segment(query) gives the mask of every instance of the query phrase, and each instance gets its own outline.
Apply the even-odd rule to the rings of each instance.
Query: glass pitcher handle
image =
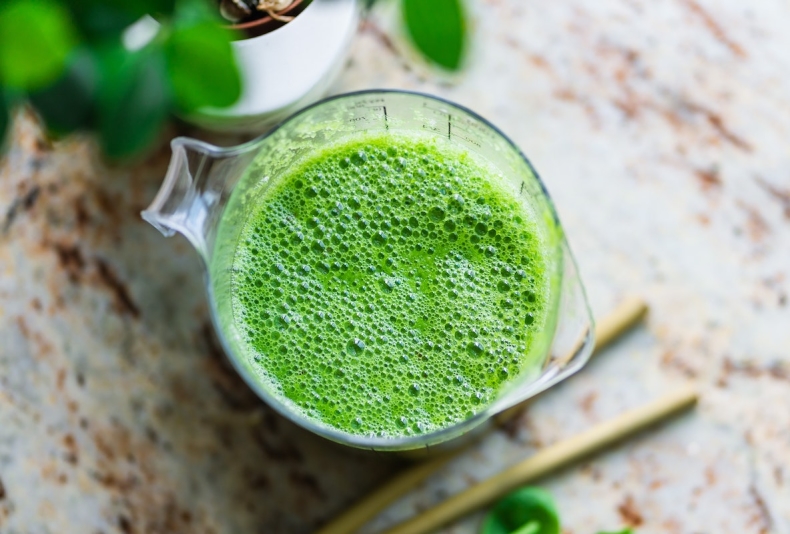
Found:
[[[551,358],[547,364],[540,378],[537,382],[540,382],[540,388],[532,394],[534,395],[567,378],[581,369],[589,359],[592,354],[595,343],[595,334],[591,324],[591,328],[582,334],[573,350],[561,356]]]

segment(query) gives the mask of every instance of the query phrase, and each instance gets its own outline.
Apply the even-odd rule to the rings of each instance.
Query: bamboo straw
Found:
[[[684,388],[639,408],[627,412],[611,420],[598,425],[583,433],[543,449],[529,458],[478,484],[459,494],[455,495],[433,508],[386,531],[385,534],[423,534],[436,529],[475,510],[487,505],[507,493],[550,472],[563,467],[692,406],[696,403],[698,396],[695,388]]]
[[[368,521],[393,502],[407,493],[456,457],[462,451],[458,450],[431,460],[425,461],[405,470],[399,474],[359,502],[314,534],[347,534],[355,532]]]
[[[621,302],[613,311],[598,322],[595,329],[596,335],[596,352],[600,350],[612,342],[645,317],[648,311],[648,306],[643,300],[637,297],[630,297]]]
[[[348,534],[354,532],[393,502],[407,493],[444,466],[461,451],[456,452],[421,463],[404,471],[347,510],[315,534]],[[637,298],[629,298],[624,301],[611,313],[598,322],[596,328],[596,352],[626,331],[644,317],[648,308],[645,302]],[[504,422],[525,407],[522,403],[503,412],[497,416],[497,422]]]

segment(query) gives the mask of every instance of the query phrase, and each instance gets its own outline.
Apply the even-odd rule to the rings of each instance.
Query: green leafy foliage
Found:
[[[110,158],[124,158],[142,150],[157,136],[165,122],[171,108],[171,102],[165,58],[161,44],[155,41],[140,50],[131,52],[120,46],[114,46],[102,51],[99,58],[101,76],[99,83],[97,128],[104,151]]]
[[[449,70],[456,70],[460,69],[467,44],[467,27],[462,0],[402,0],[403,15],[407,31],[414,44],[425,57],[434,63]]]
[[[157,135],[171,112],[191,112],[204,107],[226,107],[237,100],[241,92],[241,82],[231,44],[236,35],[223,27],[214,1],[202,0],[1,0],[0,5],[0,95],[13,93],[29,99],[53,133],[63,134],[78,130],[96,130],[106,155],[112,158],[125,158],[143,150]],[[122,46],[122,33],[145,14],[157,18],[160,25],[157,35],[140,50],[130,51]],[[0,140],[7,129],[10,105],[0,98]]]
[[[49,129],[58,134],[64,134],[79,130],[86,130],[93,127],[95,118],[94,104],[98,90],[98,69],[95,57],[89,49],[83,47],[76,50],[72,55],[65,71],[54,83],[43,89],[29,94],[29,98],[46,123]]]
[[[146,14],[159,18],[165,18],[173,13],[175,6],[175,0],[114,0],[110,2],[106,0],[70,0],[67,2],[74,15],[75,20],[86,39],[93,41],[100,41],[117,38],[119,34],[131,24]]]
[[[69,55],[77,42],[77,37],[71,22],[70,14],[61,4],[52,0],[11,0],[0,5],[0,78],[5,86],[22,90],[27,90],[40,88],[55,80],[63,71]]]
[[[141,150],[156,137],[167,117],[173,112],[190,113],[205,107],[225,107],[235,102],[241,94],[241,82],[231,44],[236,35],[224,27],[213,0],[0,0],[0,96],[5,92],[5,102],[0,98],[0,140],[8,126],[10,94],[28,99],[37,109],[51,131],[61,135],[77,130],[95,130],[107,155],[116,158],[129,156]],[[401,0],[408,33],[421,53],[435,64],[451,70],[460,68],[466,46],[466,23],[461,0]],[[152,15],[160,24],[159,33],[142,50],[130,51],[123,48],[121,38],[124,31],[144,15]]]
[[[205,20],[176,27],[168,39],[165,50],[168,71],[176,105],[183,111],[190,112],[203,106],[225,107],[235,102],[241,94],[241,81],[230,42],[233,34],[212,20]]]
[[[482,525],[481,534],[559,534],[560,530],[559,516],[552,496],[544,490],[534,487],[526,487],[515,491],[508,495],[496,504],[487,515]]]
[[[212,7],[215,3],[210,0],[177,0],[174,12],[174,26],[179,27],[184,27],[211,20],[223,25],[227,24],[225,20],[220,18],[217,10]]]
[[[5,139],[5,135],[7,131],[9,123],[9,114],[8,105],[4,93],[0,87],[0,150],[3,147]]]
[[[624,529],[619,531],[613,532],[599,532],[596,534],[635,534],[633,530],[630,528],[626,528]]]

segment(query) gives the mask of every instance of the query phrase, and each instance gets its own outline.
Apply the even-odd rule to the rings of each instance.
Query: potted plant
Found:
[[[76,131],[94,131],[104,152],[110,158],[122,158],[138,153],[152,143],[171,114],[187,115],[205,106],[225,107],[236,101],[241,93],[241,81],[231,44],[237,34],[222,24],[217,8],[199,0],[116,0],[110,3],[99,0],[8,0],[0,6],[0,114],[6,123],[11,105],[21,101],[29,101],[39,113],[50,131],[60,135]],[[134,23],[148,14],[158,21],[157,32]]]
[[[241,17],[230,27],[243,37],[233,41],[232,46],[242,79],[242,90],[239,99],[229,107],[207,107],[187,116],[190,121],[209,129],[252,132],[259,132],[309,103],[323,96],[340,71],[357,28],[360,9],[359,0],[222,0],[223,15]]]
[[[51,132],[62,135],[75,131],[94,131],[106,156],[120,159],[140,152],[153,142],[170,116],[178,115],[209,129],[259,131],[324,93],[341,67],[356,26],[359,0],[113,0],[7,0],[0,4],[0,142],[7,129],[11,108],[19,102],[31,102]],[[408,39],[433,64],[448,70],[459,69],[465,46],[465,25],[461,0],[399,0]]]
[[[220,0],[222,14],[234,24],[233,28],[244,33],[245,38],[232,43],[243,79],[242,96],[234,105],[223,109],[205,109],[190,117],[191,121],[211,129],[243,131],[258,131],[278,121],[324,94],[339,72],[357,25],[358,0]],[[461,0],[400,0],[390,4],[399,9],[406,39],[430,65],[451,72],[460,69],[466,47],[466,20]],[[369,9],[376,0],[367,0],[366,5]]]

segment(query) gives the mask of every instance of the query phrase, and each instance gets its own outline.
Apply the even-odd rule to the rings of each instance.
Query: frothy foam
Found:
[[[233,266],[234,318],[253,363],[274,395],[287,398],[311,418],[351,434],[395,437],[433,431],[466,419],[488,406],[501,388],[531,364],[527,357],[533,339],[543,326],[548,284],[544,259],[531,213],[492,176],[492,171],[456,149],[431,141],[389,135],[356,139],[324,149],[293,168],[266,191],[242,231]]]

